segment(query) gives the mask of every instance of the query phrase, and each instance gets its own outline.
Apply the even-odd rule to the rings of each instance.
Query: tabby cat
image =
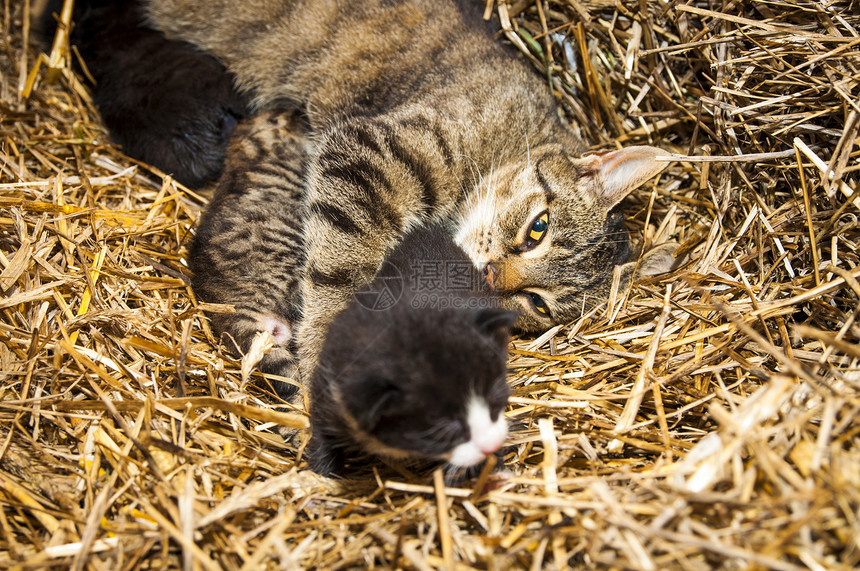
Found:
[[[560,116],[556,104],[541,78],[520,59],[493,39],[492,31],[480,17],[482,4],[474,0],[358,0],[343,4],[335,0],[251,0],[240,4],[232,1],[147,0],[147,21],[171,41],[186,42],[222,61],[257,112],[294,108],[306,116],[309,145],[264,145],[238,152],[232,170],[258,173],[235,181],[234,199],[215,201],[201,227],[190,264],[202,275],[195,280],[201,297],[239,304],[239,313],[219,317],[219,326],[228,331],[289,326],[298,336],[281,336],[285,352],[296,342],[303,382],[310,378],[331,320],[346,306],[355,291],[372,279],[385,256],[412,227],[434,222],[443,223],[495,290],[504,307],[518,311],[517,327],[535,332],[580,316],[583,308],[606,299],[615,267],[621,264],[622,288],[631,280],[634,264],[628,263],[629,243],[618,204],[628,193],[660,172],[667,163],[656,160],[664,151],[649,147],[636,147],[579,157],[584,145]],[[287,209],[277,190],[288,170],[290,197],[302,192],[302,211]],[[271,285],[283,279],[289,290],[298,278],[301,311],[277,298],[284,290]],[[640,266],[661,270],[672,260],[668,249],[658,249]],[[300,268],[279,249],[301,239],[305,251]],[[276,359],[263,369],[291,376],[290,359]],[[307,153],[299,170],[292,167],[298,147]],[[247,211],[238,197],[259,193]],[[219,275],[222,267],[230,267],[230,277]]]
[[[296,346],[293,331],[301,319],[301,287],[300,278],[305,261],[303,227],[307,214],[304,207],[304,183],[309,155],[306,124],[297,112],[258,112],[238,126],[232,138],[223,172],[208,206],[200,220],[188,256],[189,267],[192,271],[192,286],[197,296],[206,301],[233,305],[236,313],[211,313],[210,318],[216,330],[223,333],[229,347],[239,354],[248,349],[258,331],[267,330],[277,343],[263,358],[259,366],[263,371],[278,374],[294,371]],[[293,394],[292,385],[276,380],[272,383],[284,397]]]
[[[509,391],[506,381],[507,342],[517,314],[497,307],[490,287],[444,226],[438,224],[413,229],[389,254],[373,281],[357,291],[353,300],[334,318],[310,382],[312,435],[307,454],[310,468],[323,475],[344,474],[348,462],[374,456],[411,460],[444,461],[455,473],[476,465],[501,447],[508,432],[504,412]],[[248,346],[260,328],[270,332],[278,344],[261,362],[263,370],[280,371],[294,364],[292,328],[301,319],[299,277],[304,260],[302,244],[303,184],[308,157],[306,128],[298,114],[261,112],[236,128],[223,175],[198,228],[190,256],[195,291],[206,300],[233,303],[236,314],[212,314],[212,321],[239,350]],[[273,381],[280,394],[288,396],[293,386]],[[256,280],[250,280],[248,268],[262,269]],[[261,153],[277,158],[263,163],[255,160]],[[272,213],[272,202],[282,206]]]

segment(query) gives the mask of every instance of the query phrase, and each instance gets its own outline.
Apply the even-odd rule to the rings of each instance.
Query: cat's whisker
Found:
[[[477,162],[472,156],[464,153],[455,154],[454,157],[467,159],[471,163],[469,167],[469,171],[472,176],[473,187],[477,186],[477,182],[475,175],[476,171],[480,175]],[[462,187],[462,181],[457,173],[457,177],[460,181]],[[467,198],[471,199],[471,194]]]
[[[465,468],[448,464],[446,464],[442,467],[443,471],[445,485],[453,487],[456,486],[466,478],[468,477],[469,472],[469,468]]]
[[[462,427],[457,423],[451,422],[447,420],[443,420],[429,428],[423,433],[420,434],[421,438],[432,442],[441,443],[448,443],[456,440],[457,433]]]
[[[446,169],[456,180],[460,190],[459,196],[468,201],[471,197],[471,192],[469,192],[469,187],[467,187],[461,172],[452,168]],[[459,200],[455,205],[455,211],[459,212],[461,202]],[[465,155],[455,155],[455,157],[465,157]]]

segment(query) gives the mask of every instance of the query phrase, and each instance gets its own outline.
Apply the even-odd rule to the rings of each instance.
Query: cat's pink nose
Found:
[[[500,445],[494,445],[492,446],[482,446],[481,445],[480,450],[483,454],[488,456],[488,455],[492,454],[497,451],[500,447]]]
[[[491,289],[495,290],[495,269],[491,263],[487,263],[484,267],[483,272],[485,280]]]
[[[483,439],[475,443],[480,451],[485,455],[489,455],[499,450],[504,442],[504,437],[500,438],[489,438]]]

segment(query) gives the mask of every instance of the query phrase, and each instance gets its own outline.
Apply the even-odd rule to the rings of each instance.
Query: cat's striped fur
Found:
[[[625,195],[663,169],[657,148],[641,147],[578,158],[583,146],[559,114],[554,99],[532,69],[497,43],[480,17],[480,3],[466,0],[295,0],[208,1],[148,0],[150,22],[172,38],[189,42],[221,59],[262,111],[290,105],[306,113],[311,140],[304,171],[284,167],[295,159],[295,145],[270,145],[232,156],[227,179],[202,225],[194,271],[207,274],[218,256],[240,276],[235,279],[204,275],[196,280],[201,297],[236,303],[241,311],[219,323],[235,335],[270,310],[290,320],[298,314],[278,313],[281,300],[271,297],[293,286],[272,287],[275,282],[301,276],[302,317],[297,340],[303,379],[312,370],[331,318],[347,304],[356,288],[370,281],[386,254],[411,227],[433,221],[446,222],[460,244],[495,287],[505,306],[520,311],[519,328],[537,330],[577,317],[584,307],[607,296],[615,266],[627,261],[629,247],[622,216],[614,209]],[[304,239],[306,264],[301,268],[277,253],[281,236]],[[303,212],[284,207],[298,195],[300,180],[304,181]],[[244,179],[228,178],[237,166],[248,169]],[[274,192],[257,190],[256,175]],[[633,271],[630,265],[623,271],[625,284]]]
[[[265,355],[259,366],[262,370],[290,377],[295,371],[295,338],[292,332],[301,319],[301,277],[305,261],[303,229],[307,216],[303,201],[308,152],[305,126],[297,113],[261,112],[239,125],[233,135],[224,170],[211,201],[200,221],[188,256],[193,288],[197,296],[208,302],[233,305],[236,313],[210,313],[211,321],[229,348],[239,353],[247,351],[257,331],[268,330],[278,344]],[[283,395],[291,393],[290,386],[276,381],[275,385]]]

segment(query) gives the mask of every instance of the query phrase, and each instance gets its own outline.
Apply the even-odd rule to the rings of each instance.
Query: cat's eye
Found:
[[[541,296],[535,293],[528,292],[527,294],[535,311],[547,317],[550,317],[550,311],[548,306]]]
[[[525,238],[521,248],[524,252],[530,250],[536,247],[543,239],[547,231],[549,223],[549,215],[547,210],[542,212],[532,221],[527,230]]]

